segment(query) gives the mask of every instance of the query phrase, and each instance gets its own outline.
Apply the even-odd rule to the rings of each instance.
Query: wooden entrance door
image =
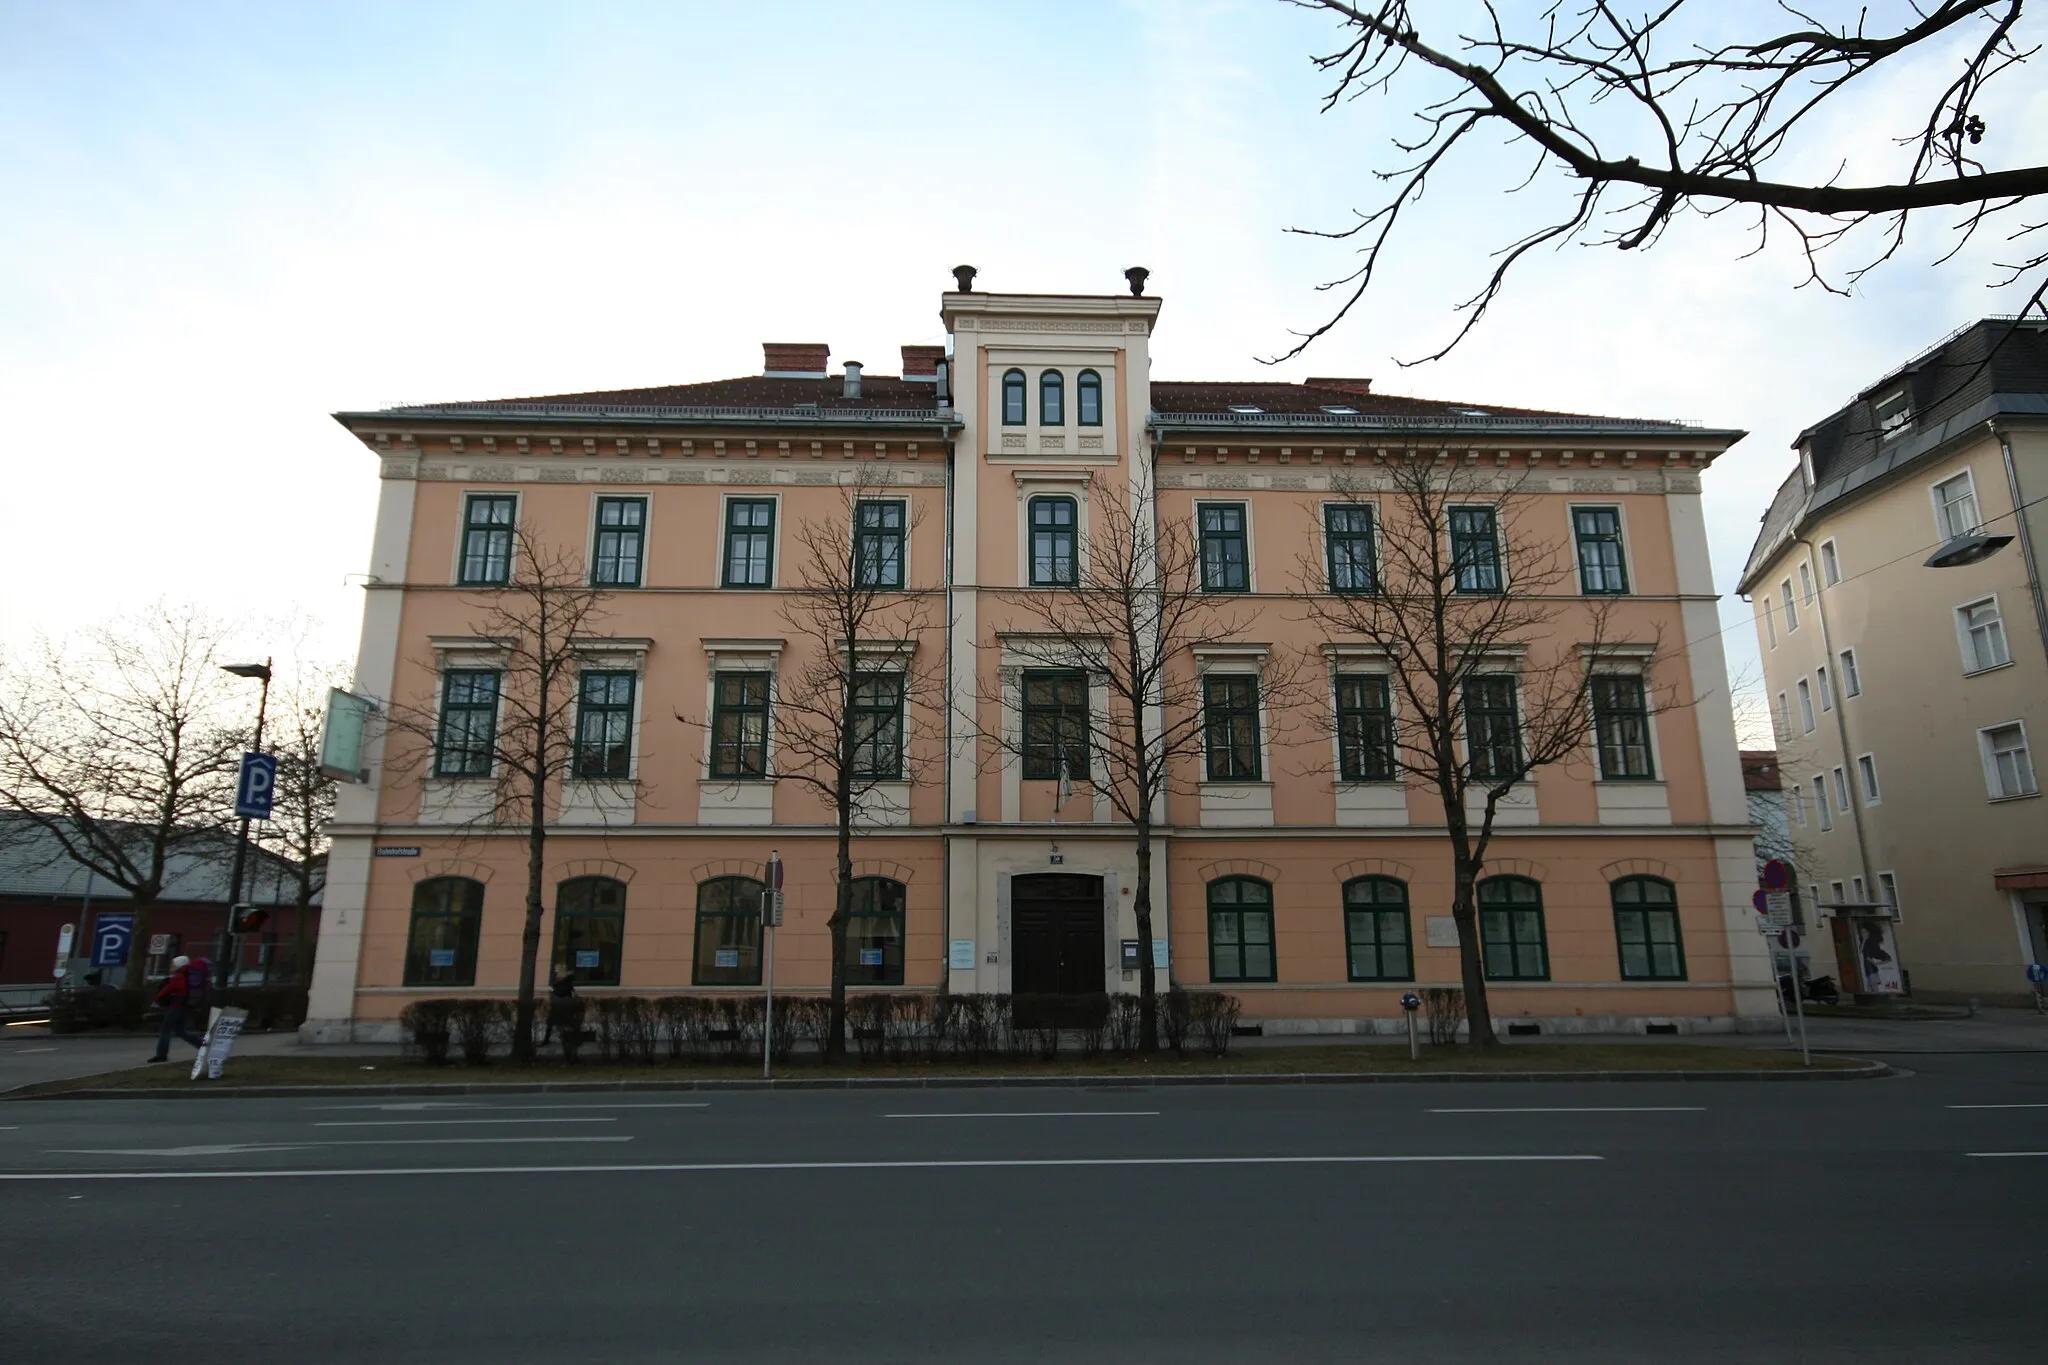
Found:
[[[1105,945],[1103,877],[1058,873],[1017,876],[1012,880],[1012,993],[1017,994],[1073,995],[1102,993],[1105,989]]]

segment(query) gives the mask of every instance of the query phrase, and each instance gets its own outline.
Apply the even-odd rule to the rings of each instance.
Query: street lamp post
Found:
[[[242,898],[251,818],[245,816],[240,819],[238,837],[232,867],[228,914],[224,944],[228,961],[221,975],[221,985],[230,985],[238,965],[236,935],[238,909]],[[261,664],[224,665],[224,670],[239,677],[260,679],[262,686],[253,746],[256,753],[262,752],[268,692],[272,676],[272,660],[268,658]]]

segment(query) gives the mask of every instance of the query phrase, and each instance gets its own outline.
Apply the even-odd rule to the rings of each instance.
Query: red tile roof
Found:
[[[1588,415],[1448,400],[1433,400],[1364,392],[1350,385],[1364,386],[1364,380],[1343,380],[1344,388],[1270,382],[1242,381],[1204,382],[1156,381],[1151,385],[1153,409],[1160,413],[1224,414],[1236,407],[1256,407],[1268,414],[1330,416],[1329,407],[1347,408],[1367,416],[1454,418],[1459,417],[1494,417],[1528,419],[1557,418],[1588,420]]]
[[[1778,753],[1774,750],[1742,750],[1740,756],[1745,791],[1782,791],[1782,782],[1778,762]]]

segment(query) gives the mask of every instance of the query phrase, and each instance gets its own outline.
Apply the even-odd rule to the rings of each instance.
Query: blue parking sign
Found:
[[[134,914],[127,912],[101,912],[96,916],[92,942],[91,961],[94,967],[119,967],[127,964],[134,933]]]
[[[277,770],[277,759],[271,755],[256,753],[245,753],[242,758],[235,803],[235,815],[242,819],[267,820],[271,817]]]

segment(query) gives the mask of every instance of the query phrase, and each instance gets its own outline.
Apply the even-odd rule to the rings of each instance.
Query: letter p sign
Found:
[[[235,815],[244,819],[267,820],[271,817],[278,760],[273,756],[257,753],[245,753],[242,758],[235,805]]]

